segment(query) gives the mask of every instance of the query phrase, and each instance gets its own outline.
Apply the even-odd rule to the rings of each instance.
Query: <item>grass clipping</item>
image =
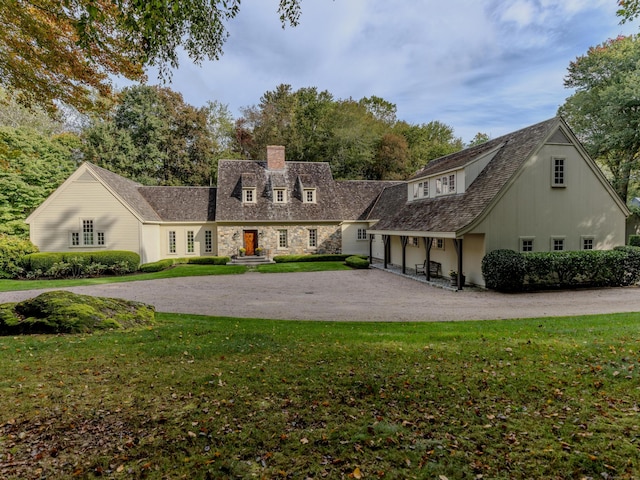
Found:
[[[65,291],[53,291],[43,293],[36,297],[17,303],[0,304],[0,335],[79,333],[89,333],[97,330],[112,329],[126,329],[154,324],[155,310],[153,306],[137,302],[113,298],[97,297],[76,294]]]

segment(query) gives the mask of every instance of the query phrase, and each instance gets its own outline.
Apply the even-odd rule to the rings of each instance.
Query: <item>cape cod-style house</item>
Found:
[[[386,188],[370,216],[381,218],[368,232],[380,238],[376,255],[386,262],[412,267],[426,259],[440,263],[444,272],[461,272],[466,275],[467,282],[482,285],[481,262],[485,254],[496,249],[509,249],[522,252],[599,249],[604,250],[625,244],[625,219],[630,213],[599,169],[561,118],[553,118],[471,148],[431,161],[403,185]]]
[[[144,263],[171,257],[214,255],[233,256],[243,248],[248,256],[260,252],[269,255],[338,252],[368,255],[407,270],[430,261],[439,263],[445,276],[451,271],[464,272],[468,283],[484,285],[480,267],[483,256],[494,249],[505,248],[521,251],[608,249],[625,243],[625,221],[629,211],[562,119],[554,118],[433,161],[405,182],[334,180],[328,163],[285,161],[284,147],[268,147],[266,161],[220,160],[217,187],[146,187],[92,164],[84,163],[27,218],[32,242],[43,251],[65,251],[103,249],[138,251]]]

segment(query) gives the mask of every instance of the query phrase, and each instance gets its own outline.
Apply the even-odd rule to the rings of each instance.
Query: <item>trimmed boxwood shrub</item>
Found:
[[[226,265],[230,261],[230,257],[224,256],[205,256],[203,257],[191,257],[187,260],[189,264],[207,265]]]
[[[534,290],[554,288],[596,287],[609,286],[625,286],[640,282],[640,247],[625,246],[606,251],[591,250],[587,251],[538,252],[520,253],[509,250],[496,250],[486,255],[482,263],[482,269],[487,288],[503,291]]]
[[[158,272],[164,270],[168,269],[174,265],[174,259],[164,259],[154,262],[144,264],[139,267],[139,271],[146,273]]]
[[[23,265],[26,271],[35,271],[48,272],[54,264],[64,262],[64,254],[56,252],[43,252],[41,253],[35,253],[27,255],[23,258]]]
[[[630,246],[640,247],[640,235],[630,235],[629,238],[629,242],[628,242]]]
[[[369,269],[369,261],[365,258],[359,256],[353,255],[355,256],[350,256],[345,259],[345,264],[352,268],[359,269]]]
[[[345,261],[347,257],[353,256],[350,254],[310,254],[306,255],[288,255],[274,256],[273,259],[276,263],[307,262],[314,262],[337,261]]]
[[[230,261],[230,257],[222,256],[209,256],[205,257],[197,257],[175,258],[165,259],[141,265],[139,268],[140,271],[146,273],[162,271],[175,265],[182,264],[207,265],[225,265]]]
[[[624,265],[623,269],[625,273],[622,285],[631,285],[640,281],[640,247],[636,246],[619,246],[614,248],[614,251],[623,252],[627,255],[624,260]]]
[[[490,252],[483,258],[481,266],[482,272],[487,288],[500,291],[511,292],[522,290],[525,276],[525,263],[522,255],[515,251],[504,249],[499,249]]]
[[[112,250],[108,251],[86,252],[91,254],[92,263],[98,263],[106,265],[107,269],[115,273],[126,273],[135,272],[138,268],[140,264],[140,258],[139,254],[130,251]]]
[[[100,273],[109,273],[119,275],[133,272],[138,269],[140,258],[137,253],[128,251],[101,251],[97,252],[45,252],[29,254],[23,257],[22,265],[28,276],[44,276],[60,278]]]

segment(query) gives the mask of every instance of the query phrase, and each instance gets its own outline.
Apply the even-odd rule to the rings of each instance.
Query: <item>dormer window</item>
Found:
[[[424,180],[426,181],[413,183],[413,198],[415,199],[424,198],[428,198],[429,194],[429,180]]]
[[[286,189],[282,188],[276,188],[278,189],[274,189],[274,193],[273,197],[274,203],[278,203],[283,204],[281,203],[286,203],[287,199],[286,198]]]
[[[454,193],[456,192],[456,174],[448,174],[450,175],[445,175],[436,179],[436,195],[440,195]]]
[[[455,193],[456,189],[456,187],[455,174],[451,174],[450,176],[449,174],[449,179],[448,183],[449,187],[449,193]]]
[[[303,203],[316,203],[316,190],[314,189],[304,189],[303,192]]]
[[[242,193],[243,197],[243,203],[252,204],[256,203],[256,189],[254,188],[244,188]]]

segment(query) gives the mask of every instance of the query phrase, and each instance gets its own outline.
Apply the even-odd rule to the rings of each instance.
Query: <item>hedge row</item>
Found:
[[[347,258],[353,256],[350,254],[307,254],[305,255],[288,255],[274,256],[273,259],[276,263],[309,262],[341,261],[345,261]]]
[[[110,251],[86,252],[50,252],[34,253],[24,256],[21,261],[22,275],[28,278],[49,277],[59,278],[87,276],[96,276],[104,274],[114,274],[118,275],[135,272],[140,264],[140,257],[136,252],[112,250]]]
[[[640,281],[640,247],[625,246],[606,251],[591,250],[587,251],[538,252],[528,253],[520,253],[510,250],[495,250],[486,255],[482,262],[482,271],[487,288],[508,292],[527,290],[535,290],[560,288],[628,286]]]
[[[140,271],[145,273],[156,272],[168,269],[175,265],[182,264],[213,265],[225,265],[230,261],[230,257],[224,256],[208,256],[206,257],[171,258],[169,259],[165,259],[141,265],[139,268]]]

